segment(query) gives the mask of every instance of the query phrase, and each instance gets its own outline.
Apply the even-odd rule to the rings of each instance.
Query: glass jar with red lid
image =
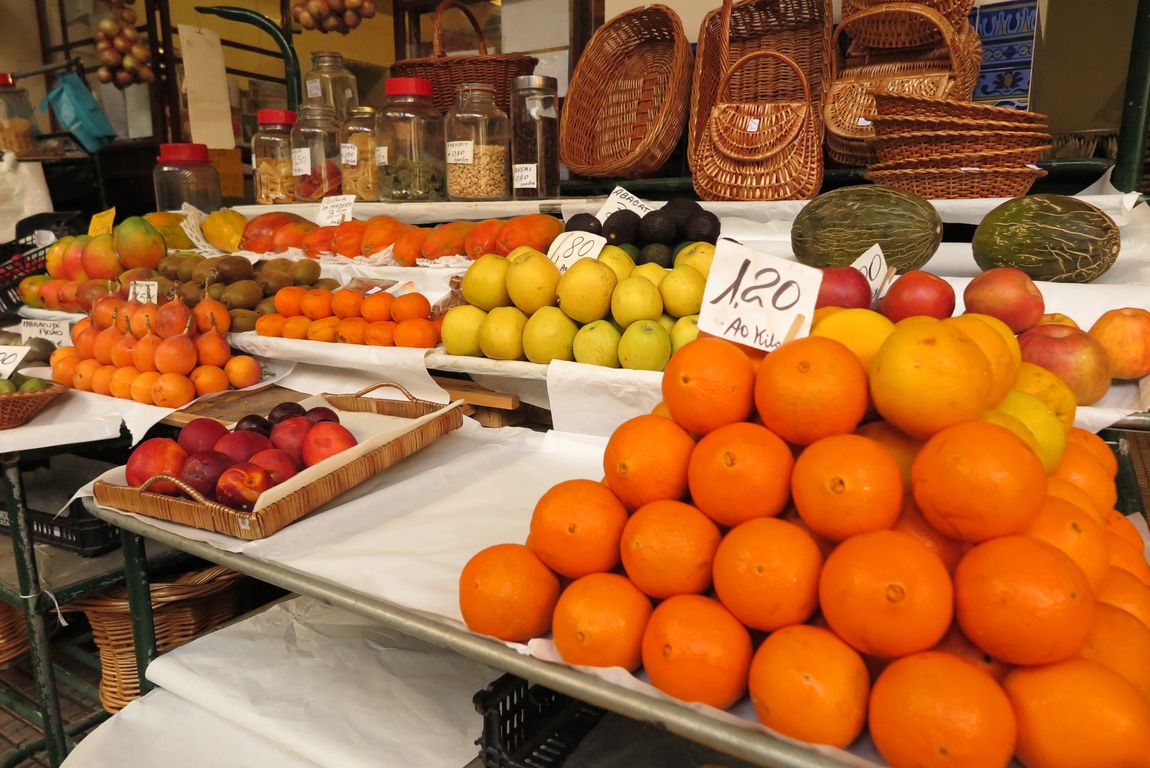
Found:
[[[153,175],[157,211],[178,211],[184,203],[188,203],[205,212],[217,211],[221,206],[220,177],[210,158],[207,146],[203,144],[181,143],[160,144],[160,152]]]

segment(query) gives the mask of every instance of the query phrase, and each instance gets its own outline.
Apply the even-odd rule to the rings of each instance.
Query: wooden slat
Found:
[[[432,376],[438,385],[447,391],[452,400],[461,399],[471,405],[504,410],[514,410],[520,406],[520,400],[517,395],[494,392],[481,386],[473,381],[437,376]]]
[[[184,409],[173,413],[164,419],[162,423],[172,426],[182,426],[197,418],[205,417],[227,422],[234,422],[246,415],[254,413],[265,416],[277,405],[286,401],[298,402],[310,396],[309,395],[275,385],[252,392],[243,391],[227,392],[209,400],[193,403]]]

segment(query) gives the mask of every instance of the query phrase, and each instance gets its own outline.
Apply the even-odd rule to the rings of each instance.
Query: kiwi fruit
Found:
[[[220,299],[229,309],[246,309],[253,310],[264,297],[263,290],[255,280],[248,279],[235,282],[225,288]]]
[[[339,290],[340,284],[338,280],[330,278],[324,278],[315,281],[312,287],[316,289],[321,289],[331,291]]]
[[[254,331],[256,322],[259,316],[257,312],[249,309],[232,309],[228,312],[231,319],[230,330],[234,332],[241,332]]]
[[[259,302],[255,310],[260,315],[276,313],[276,309],[273,296],[267,296]]]
[[[204,296],[204,288],[190,279],[181,283],[176,291],[178,296],[188,307],[195,307]]]
[[[228,286],[222,283],[216,282],[209,285],[206,290],[206,295],[211,298],[218,301],[221,300],[222,294],[227,287]]]
[[[183,257],[179,264],[176,277],[171,279],[177,279],[182,282],[192,280],[195,269],[198,264],[204,261],[204,257],[197,254],[191,254]]]
[[[166,256],[157,264],[156,269],[162,275],[173,280],[178,279],[179,269],[185,257],[177,254],[170,254]]]
[[[308,259],[291,262],[290,273],[296,285],[311,285],[316,283],[320,278],[320,267],[318,262]]]
[[[251,262],[241,256],[225,256],[215,267],[220,280],[229,284],[252,279],[254,273]]]
[[[256,280],[261,287],[265,296],[269,296],[273,295],[282,288],[292,286],[294,283],[292,276],[287,272],[276,270],[258,272]]]

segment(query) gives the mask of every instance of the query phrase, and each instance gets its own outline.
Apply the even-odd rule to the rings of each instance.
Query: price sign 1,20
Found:
[[[0,378],[7,378],[12,374],[28,352],[30,351],[30,347],[26,346],[6,346],[0,348]]]
[[[562,233],[552,242],[547,255],[558,267],[561,273],[565,273],[575,262],[582,258],[596,259],[600,252],[607,244],[607,240],[602,236],[587,232],[572,231]]]
[[[807,334],[810,328],[822,275],[820,270],[791,261],[760,253],[728,240],[719,241],[705,288],[698,326],[700,330],[732,341],[768,351],[780,346],[784,341]]]

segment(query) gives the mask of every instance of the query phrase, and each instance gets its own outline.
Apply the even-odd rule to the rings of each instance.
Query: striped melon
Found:
[[[982,270],[1003,266],[1017,267],[1035,280],[1084,283],[1097,279],[1113,265],[1120,251],[1120,230],[1110,217],[1099,208],[1078,198],[1053,194],[1036,194],[1010,200],[998,206],[987,214],[977,228],[972,241],[974,259]]]
[[[888,265],[893,267],[900,273],[921,268],[936,252],[942,237],[942,221],[934,207],[926,200],[910,193],[878,185],[859,185],[834,190],[818,196],[803,208],[795,219],[791,231],[792,249],[797,260],[806,265],[818,267],[848,266],[876,242],[881,247]]]

